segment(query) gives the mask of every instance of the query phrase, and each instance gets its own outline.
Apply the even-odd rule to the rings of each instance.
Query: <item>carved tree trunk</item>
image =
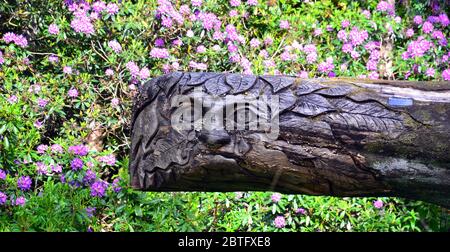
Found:
[[[152,79],[142,87],[133,107],[130,171],[132,186],[137,189],[156,191],[272,191],[315,195],[352,196],[397,196],[428,201],[446,206],[450,206],[450,82],[421,82],[379,81],[336,79],[302,79],[286,76],[254,76],[234,74],[199,73],[174,73]],[[180,130],[171,124],[171,118],[179,103],[172,104],[177,95],[192,94],[195,88],[200,88],[203,92],[221,97],[233,95],[279,97],[279,133],[277,139],[268,139],[265,132],[256,130],[202,129]],[[203,115],[214,107],[203,105],[200,111]],[[225,116],[225,121],[235,119]]]

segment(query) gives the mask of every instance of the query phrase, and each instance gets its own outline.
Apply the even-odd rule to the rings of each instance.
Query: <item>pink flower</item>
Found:
[[[288,21],[286,20],[281,20],[280,23],[279,27],[282,29],[289,29],[290,27],[290,25]]]
[[[393,15],[395,11],[394,8],[394,6],[385,1],[380,1],[377,6],[377,10],[381,12],[386,12],[391,15]]]
[[[42,128],[43,126],[43,122],[38,120],[37,119],[34,123],[34,126],[38,129]]]
[[[61,173],[62,171],[62,166],[59,164],[55,165],[51,165],[51,168],[52,172],[57,173]]]
[[[207,65],[203,63],[199,63],[192,61],[190,61],[189,66],[190,67],[194,69],[201,70],[207,70]]]
[[[8,98],[8,102],[12,104],[16,103],[18,99],[17,96],[13,95]]]
[[[116,162],[116,159],[114,155],[112,154],[108,155],[100,157],[99,156],[99,161],[105,164],[112,166],[114,166]]]
[[[343,20],[341,23],[342,28],[346,28],[350,26],[350,21],[348,20]]]
[[[373,206],[378,209],[381,209],[383,206],[383,201],[379,200],[377,200],[373,202]]]
[[[95,29],[89,17],[85,16],[81,16],[79,17],[75,17],[71,22],[71,26],[74,30],[75,32],[79,33],[83,33],[87,35],[91,35],[95,33]]]
[[[371,72],[370,72],[368,77],[370,78],[368,79],[379,79],[379,74],[377,72],[373,71]]]
[[[52,153],[63,153],[63,149],[61,145],[57,144],[53,144],[52,146],[51,144],[51,149]]]
[[[421,16],[417,15],[418,16],[415,16],[413,20],[415,24],[419,25],[422,24],[423,20]]]
[[[148,68],[147,67],[143,67],[140,71],[139,73],[139,77],[143,80],[145,80],[149,78],[150,76],[150,72]]]
[[[13,42],[17,45],[23,48],[27,47],[28,46],[28,42],[26,38],[22,35],[15,35],[17,34],[10,32],[8,32],[4,34],[3,39],[5,43],[8,43]]]
[[[59,58],[55,55],[50,55],[48,58],[49,62],[53,63],[57,63],[59,60]]]
[[[413,41],[408,45],[407,52],[408,57],[414,58],[415,57],[422,57],[433,45],[433,43],[429,41],[424,39],[423,37],[419,37],[416,41]]]
[[[119,9],[120,8],[116,5],[118,4],[112,3],[108,3],[106,7],[107,12],[112,15],[118,13]]]
[[[97,1],[93,3],[92,6],[93,11],[98,12],[98,13],[101,12],[106,9],[106,3],[102,1]]]
[[[307,213],[307,211],[303,208],[297,208],[295,211],[296,214],[306,215]]]
[[[28,42],[26,38],[22,35],[16,35],[15,40],[14,38],[14,43],[20,47],[24,48],[28,46]]]
[[[327,73],[333,70],[334,68],[333,60],[330,56],[325,62],[322,62],[318,65],[317,70],[322,73]]]
[[[202,3],[202,0],[191,0],[191,5],[197,7],[201,7]]]
[[[273,44],[273,42],[272,38],[268,37],[269,38],[264,39],[264,43],[267,47],[268,46]]]
[[[192,30],[188,30],[186,34],[186,36],[190,38],[194,37],[194,32]]]
[[[130,74],[132,77],[136,77],[138,76],[140,71],[139,68],[135,62],[131,61],[129,61],[128,63],[127,61],[126,67],[130,73]]]
[[[155,48],[157,47],[153,48],[152,49],[150,52],[150,56],[154,58],[160,59],[164,59],[169,57],[169,53],[167,49],[163,48]]]
[[[114,75],[114,71],[112,69],[108,68],[105,72],[106,77],[107,76],[111,76]]]
[[[362,44],[368,37],[368,33],[366,30],[362,30],[360,31],[357,27],[353,27],[349,34],[349,38],[353,46],[357,46]]]
[[[314,30],[314,36],[320,36],[322,33],[322,29],[318,28]]]
[[[349,43],[345,43],[342,47],[342,51],[345,53],[349,53],[353,50],[353,46]]]
[[[251,6],[256,6],[258,4],[258,0],[247,0],[247,4]]]
[[[120,44],[115,40],[112,40],[108,42],[108,46],[116,53],[120,53],[122,50],[122,48]]]
[[[353,50],[350,54],[353,59],[356,59],[360,57],[360,55],[357,51]]]
[[[79,95],[78,90],[72,87],[68,92],[68,96],[71,98],[75,98],[79,96],[77,95]]]
[[[307,63],[310,64],[311,64],[317,61],[317,54],[316,52],[312,52],[312,53],[307,54],[306,59]]]
[[[44,144],[41,144],[37,146],[37,153],[42,154],[43,154],[47,151],[48,147],[48,146]]]
[[[113,98],[111,101],[111,106],[113,107],[117,107],[119,105],[120,101],[118,98]]]
[[[286,226],[286,222],[284,217],[282,216],[278,216],[274,219],[274,223],[275,227],[280,228],[282,228]]]
[[[422,27],[422,31],[427,34],[432,32],[434,28],[432,23],[427,21],[425,22],[424,22]]]
[[[442,13],[439,15],[439,19],[442,26],[445,27],[449,25],[450,23],[450,21],[446,13]]]
[[[362,13],[367,19],[370,19],[371,18],[371,14],[369,10],[363,10]]]
[[[428,68],[426,71],[426,76],[430,77],[434,77],[435,73],[435,69],[431,68]]]
[[[273,193],[271,197],[272,202],[276,203],[280,201],[282,196],[281,195],[280,193]]]
[[[337,35],[338,39],[344,42],[347,42],[347,34],[344,30],[340,30]]]
[[[51,24],[50,26],[49,24],[48,31],[49,33],[55,35],[59,33],[59,29],[57,25],[55,24]]]
[[[234,10],[234,9],[230,11],[229,14],[230,17],[235,17],[239,15],[237,10]]]
[[[250,45],[252,48],[256,48],[260,46],[261,44],[261,43],[258,39],[254,38],[250,41]]]
[[[168,28],[172,27],[173,23],[172,19],[168,17],[164,16],[163,15],[162,20],[161,24],[165,27]]]
[[[303,48],[303,52],[308,53],[316,53],[317,51],[317,49],[315,45],[313,44],[307,44],[309,45],[305,45]]]
[[[377,62],[373,60],[369,60],[366,64],[366,69],[370,71],[376,71],[377,69]]]
[[[406,31],[406,36],[409,38],[413,36],[414,34],[414,30],[411,28]]]
[[[229,1],[231,6],[233,7],[237,7],[241,4],[241,0],[231,0]]]
[[[450,81],[450,68],[445,70],[442,72],[442,78],[447,81]]]
[[[308,78],[308,72],[304,71],[302,71],[302,73],[301,71],[299,75],[297,75],[301,78],[305,78],[304,79]]]
[[[206,52],[206,47],[202,45],[201,45],[197,47],[196,50],[197,53],[202,53]]]
[[[48,100],[46,99],[38,98],[37,101],[38,106],[42,108],[43,108],[48,104]]]
[[[177,70],[179,69],[179,63],[177,62],[173,62],[171,65],[172,69]]]
[[[8,32],[4,34],[2,38],[3,39],[5,43],[9,43],[14,41],[16,38],[16,34],[11,32]]]
[[[63,69],[63,73],[68,74],[72,74],[73,72],[72,68],[69,66],[64,66]]]
[[[183,43],[181,39],[176,39],[172,41],[172,44],[176,46],[180,46],[184,44]]]
[[[442,31],[438,30],[434,30],[432,34],[432,38],[442,40],[440,39],[445,39],[445,36]]]

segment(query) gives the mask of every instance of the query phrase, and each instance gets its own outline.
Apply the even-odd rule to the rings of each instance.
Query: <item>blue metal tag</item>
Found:
[[[388,101],[388,105],[397,107],[412,106],[413,104],[413,99],[409,98],[393,97],[389,97]]]

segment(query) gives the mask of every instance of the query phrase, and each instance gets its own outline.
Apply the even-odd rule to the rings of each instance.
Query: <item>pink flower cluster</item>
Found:
[[[288,21],[286,20],[281,20],[280,23],[279,27],[282,29],[289,29],[290,27],[290,25]]]
[[[193,69],[202,70],[207,70],[207,64],[203,63],[198,63],[194,61],[190,61],[189,66],[190,67]]]
[[[118,54],[119,53],[122,51],[122,48],[120,44],[115,40],[112,40],[108,42],[108,46],[116,53]]]
[[[127,61],[126,67],[130,73],[131,76],[135,78],[138,77],[139,77],[143,80],[148,79],[150,76],[150,72],[148,68],[146,67],[141,68],[143,69],[139,69],[138,65],[134,62],[133,61],[129,61],[128,63]]]
[[[102,12],[106,12],[111,15],[117,14],[119,11],[119,6],[114,3],[110,3],[106,4],[105,2],[101,1],[97,1],[92,4],[92,12],[90,13],[88,12],[91,7],[88,2],[73,3],[68,6],[69,11],[73,12],[74,16],[70,24],[73,30],[78,33],[82,33],[87,35],[91,35],[95,33],[95,29],[92,22],[99,18],[102,14]]]
[[[327,61],[322,62],[319,64],[318,65],[318,71],[322,73],[327,73],[331,72],[334,68],[333,59],[332,57],[329,57],[325,60]]]
[[[153,58],[160,59],[165,59],[169,57],[169,53],[167,49],[163,48],[159,48],[156,47],[152,48],[150,52],[150,56]]]
[[[188,7],[187,6],[182,8],[183,12],[182,11],[178,12],[173,6],[173,5],[170,1],[166,0],[158,0],[158,4],[156,12],[157,13],[157,17],[161,17],[162,22],[161,22],[164,27],[168,28],[172,27],[174,21],[181,25],[182,24],[183,24],[185,19],[183,16],[184,11],[186,11],[190,12]],[[201,0],[199,3],[197,0],[196,4],[200,4],[201,6]]]
[[[406,52],[404,53],[403,58],[406,59],[410,58],[421,57],[429,50],[434,46],[433,43],[427,40],[422,36],[420,36],[417,40],[413,41],[409,44]]]
[[[385,12],[389,14],[390,15],[394,15],[395,13],[395,6],[390,4],[386,1],[380,1],[377,5],[377,10],[381,12]]]
[[[57,35],[59,32],[59,28],[56,24],[52,23],[54,24],[50,24],[48,28],[48,32],[53,35]]]
[[[99,159],[98,160],[103,163],[111,166],[114,166],[116,162],[116,159],[114,155],[112,154],[108,155],[99,157]]]
[[[3,35],[3,39],[5,43],[10,43],[12,42],[17,45],[23,48],[27,47],[28,46],[28,42],[26,38],[22,35],[18,35],[12,32],[8,32]]]

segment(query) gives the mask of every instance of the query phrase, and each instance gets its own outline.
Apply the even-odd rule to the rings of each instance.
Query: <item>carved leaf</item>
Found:
[[[282,111],[289,108],[295,104],[297,98],[294,94],[290,89],[288,89],[278,94],[279,96],[279,107],[280,111]]]
[[[230,87],[224,83],[224,75],[219,75],[219,76],[209,79],[205,82],[205,87],[210,94],[219,96],[220,95],[226,94],[228,91],[229,93]]]
[[[195,72],[194,73],[190,73],[190,78],[187,82],[186,84],[190,86],[194,86],[202,84],[206,81],[210,79],[218,76],[217,74],[213,73]]]
[[[320,84],[312,80],[303,80],[296,90],[296,94],[298,95],[302,95],[309,94],[317,90],[325,88],[326,86]]]
[[[321,89],[315,92],[315,93],[327,96],[343,96],[349,94],[352,90],[353,89],[351,86],[347,86],[343,85],[344,86],[339,86],[323,89]]]
[[[306,116],[315,116],[325,112],[334,111],[335,109],[333,105],[329,103],[327,99],[319,95],[315,94],[311,94],[299,97],[297,104],[292,111]]]
[[[228,85],[230,85],[233,89],[233,93],[235,94],[244,92],[251,88],[254,85],[256,81],[256,76],[250,75],[230,74],[226,76],[226,81]]]
[[[333,102],[335,106],[342,113],[331,114],[327,116],[330,122],[345,125],[350,128],[351,128],[363,131],[384,132],[391,132],[402,126],[402,117],[400,113],[392,111],[375,102],[369,103],[358,103],[351,101],[342,99]]]
[[[179,72],[178,72],[171,73],[173,74],[163,76],[158,79],[157,85],[163,90],[166,95],[168,95],[173,86],[178,83],[183,76],[183,73]]]
[[[267,82],[272,86],[273,90],[275,93],[284,88],[289,86],[293,84],[295,80],[295,78],[290,77],[272,76],[262,76],[264,77],[260,77]]]

